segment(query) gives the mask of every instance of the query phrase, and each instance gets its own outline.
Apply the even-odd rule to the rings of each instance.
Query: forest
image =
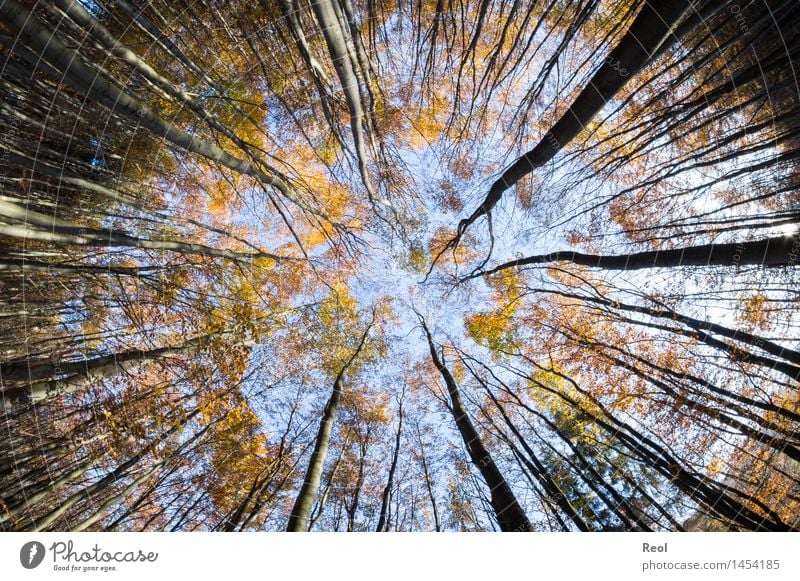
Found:
[[[0,531],[800,531],[800,285],[800,2],[784,0],[0,0]]]

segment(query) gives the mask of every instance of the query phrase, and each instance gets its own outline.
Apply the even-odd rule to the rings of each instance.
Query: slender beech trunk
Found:
[[[747,344],[800,366],[800,351],[782,346],[767,338],[747,332],[687,316],[668,308],[660,309],[623,303],[603,298],[560,292],[556,294],[620,310],[645,314],[655,318],[666,319],[682,323],[694,330],[720,335]]]
[[[356,360],[366,343],[368,334],[374,322],[374,318],[361,337],[359,344],[354,352],[339,372],[334,382],[332,393],[325,407],[314,447],[300,492],[297,497],[287,524],[287,532],[308,532],[309,524],[312,509],[320,484],[323,467],[327,456],[331,435],[342,393],[345,376]]]
[[[14,259],[0,258],[0,271],[25,272],[69,273],[86,274],[105,274],[138,277],[145,277],[163,270],[161,266],[129,267],[110,265],[80,264],[67,264],[51,263],[25,259]]]
[[[504,193],[522,178],[548,162],[563,148],[568,145],[619,90],[669,44],[677,41],[677,26],[688,12],[691,2],[684,0],[647,0],[623,37],[568,109],[534,148],[515,161],[492,185],[484,201],[473,213],[459,224],[459,235],[482,215],[488,215]]]
[[[71,528],[69,532],[79,532],[85,530],[106,516],[106,511],[110,508],[127,499],[133,491],[156,473],[163,466],[163,462],[159,462],[140,476],[132,481],[131,483],[118,493],[112,496],[105,501],[90,515]]]
[[[25,7],[15,0],[4,0],[0,5],[0,15],[17,35],[17,41],[11,46],[15,53],[35,67],[43,60],[59,71],[55,77],[80,93],[98,101],[119,115],[135,122],[155,135],[163,138],[181,149],[194,153],[239,173],[251,176],[265,186],[272,186],[286,198],[305,210],[326,219],[294,194],[287,183],[267,164],[259,160],[244,160],[226,152],[216,144],[199,139],[158,115],[142,101],[124,91],[121,87],[87,64],[78,53],[70,48]]]
[[[360,497],[364,482],[365,468],[368,444],[369,430],[366,437],[359,442],[359,450],[360,454],[356,482],[351,502],[346,505],[345,509],[348,517],[347,532],[355,532],[355,519],[359,504]]]
[[[329,0],[312,0],[311,5],[321,31],[325,40],[342,87],[349,110],[352,134],[356,155],[363,184],[371,202],[375,203],[376,195],[369,176],[367,164],[367,155],[363,123],[364,116],[359,88],[360,84],[354,69],[354,64],[344,31],[333,1]]]
[[[141,508],[154,505],[155,500],[151,498],[157,490],[173,473],[164,471],[161,471],[156,480],[150,483],[146,489],[133,501],[129,497],[125,503],[125,510],[121,512],[115,511],[115,518],[110,522],[105,524],[102,529],[102,532],[112,532],[130,517],[138,512]],[[173,505],[178,503],[183,498],[183,494],[175,494],[169,502],[163,506],[163,510],[154,514],[154,517],[159,514],[165,514]]]
[[[800,380],[800,367],[768,357],[756,354],[713,337],[708,332],[689,330],[619,316],[619,322],[631,324],[685,336],[690,337],[726,353],[734,361],[758,365],[764,368],[780,372],[795,381]]]
[[[387,530],[387,518],[392,489],[401,446],[401,442],[403,421],[403,407],[401,398],[399,405],[398,418],[398,425],[396,433],[394,450],[385,488],[382,495],[381,505],[376,532],[383,532]]]
[[[436,532],[441,532],[441,526],[436,497],[433,488],[431,476],[424,447],[421,436],[417,426],[420,449],[420,457],[424,475],[426,488],[431,504],[434,520],[434,527]]]
[[[765,239],[735,243],[709,244],[664,250],[658,250],[620,255],[595,255],[569,251],[562,251],[541,255],[535,255],[507,262],[486,271],[477,272],[467,276],[464,280],[493,274],[510,268],[563,261],[580,265],[611,270],[636,270],[648,268],[661,268],[687,266],[711,267],[716,266],[730,266],[735,267],[751,265],[776,267],[797,265],[800,254],[800,237],[796,236],[777,236]]]
[[[541,383],[532,376],[529,380],[543,390],[555,395],[604,430],[616,441],[623,445],[636,459],[665,477],[684,493],[710,512],[733,525],[746,530],[771,531],[783,531],[796,530],[795,526],[785,523],[781,517],[755,496],[745,494],[725,484],[710,479],[683,466],[670,450],[616,417],[604,404],[566,375],[553,371],[557,375],[567,381],[599,410],[599,414],[590,410],[568,395]],[[742,503],[735,497],[744,497],[760,510],[761,514]]]
[[[594,528],[585,520],[553,477],[548,468],[538,457],[535,451],[528,443],[508,416],[505,410],[485,383],[477,375],[468,365],[468,368],[475,379],[479,381],[487,394],[500,412],[503,419],[506,424],[520,443],[527,454],[527,458],[518,451],[517,456],[534,476],[547,496],[547,500],[553,502],[566,514],[580,531],[590,531]]]
[[[0,234],[12,237],[51,243],[63,243],[91,247],[128,247],[155,250],[160,250],[247,261],[249,262],[256,258],[269,258],[275,260],[291,260],[293,259],[259,251],[242,252],[216,248],[201,244],[184,242],[175,240],[155,238],[145,239],[120,231],[109,229],[87,228],[68,221],[34,211],[10,202],[0,201]]]
[[[313,530],[316,525],[322,517],[332,489],[334,480],[342,461],[349,439],[349,433],[348,433],[340,453],[330,471],[328,475],[325,487],[315,510],[310,517],[309,531]]]
[[[510,487],[484,445],[465,408],[456,382],[438,354],[431,334],[423,318],[420,315],[420,321],[426,335],[432,360],[435,366],[442,376],[447,387],[451,402],[451,411],[455,421],[471,459],[480,472],[490,493],[490,502],[501,530],[520,532],[533,530],[532,526]]]
[[[101,380],[138,367],[146,363],[187,353],[199,346],[209,336],[201,336],[187,341],[179,345],[148,350],[130,350],[73,362],[26,365],[17,363],[0,365],[0,377],[4,381],[26,381],[31,382],[20,387],[7,387],[0,392],[0,397],[6,410],[29,404],[35,404],[57,396],[76,392]]]
[[[23,516],[25,512],[29,510],[40,502],[83,475],[88,471],[90,467],[100,459],[100,457],[88,456],[73,467],[67,472],[55,479],[49,479],[46,485],[36,492],[31,493],[30,489],[23,490],[22,498],[17,502],[7,507],[0,516],[0,523]],[[4,499],[4,503],[8,502],[11,499]]]
[[[35,520],[25,531],[37,532],[44,530],[56,521],[75,505],[82,500],[89,498],[94,494],[102,492],[121,478],[125,477],[129,471],[151,452],[156,446],[178,431],[184,425],[177,423],[147,444],[138,452],[96,482],[88,485],[72,494],[58,506],[43,516]],[[186,422],[198,414],[200,410],[195,410],[186,417]]]

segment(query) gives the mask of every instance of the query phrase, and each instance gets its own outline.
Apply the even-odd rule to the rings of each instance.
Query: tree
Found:
[[[7,0],[0,5],[0,300],[0,526],[3,530],[192,531],[797,530],[800,483],[797,285],[800,97],[793,70],[800,55],[799,5],[784,0],[726,1],[311,0],[102,2]]]
[[[419,318],[427,339],[432,361],[446,383],[451,402],[451,412],[472,461],[480,472],[490,492],[492,506],[495,512],[495,516],[503,531],[527,532],[532,528],[528,519],[505,479],[498,468],[471,421],[465,408],[456,382],[439,355],[424,319]]]
[[[318,492],[323,468],[327,455],[332,431],[343,392],[343,383],[347,375],[364,348],[370,331],[375,321],[373,312],[373,317],[367,325],[351,356],[344,363],[334,379],[331,395],[324,408],[320,425],[302,487],[297,497],[287,525],[287,532],[304,532],[309,530],[309,522],[312,506]]]

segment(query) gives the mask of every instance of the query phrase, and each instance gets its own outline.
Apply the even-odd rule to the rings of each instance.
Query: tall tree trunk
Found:
[[[334,464],[329,472],[325,487],[316,508],[312,513],[308,530],[312,531],[321,518],[330,495],[334,480],[342,461],[350,436],[349,432],[343,444],[342,449]]]
[[[159,116],[143,102],[127,93],[116,84],[86,64],[79,54],[70,48],[42,24],[40,20],[15,0],[4,0],[0,5],[0,15],[17,34],[17,40],[12,47],[16,54],[30,63],[35,68],[43,58],[59,71],[57,79],[66,83],[75,90],[96,100],[116,113],[137,123],[154,134],[187,151],[198,154],[229,169],[252,177],[265,186],[272,186],[285,197],[308,212],[323,217],[294,194],[286,182],[266,162],[243,160],[228,153],[216,144],[199,139]]]
[[[593,530],[573,504],[551,474],[549,469],[538,457],[536,453],[508,416],[505,410],[485,383],[474,373],[472,369],[468,367],[474,378],[480,382],[487,394],[500,412],[505,422],[520,443],[527,454],[527,458],[518,451],[517,455],[523,463],[534,476],[541,486],[547,496],[547,500],[555,503],[581,531],[589,531]]]
[[[398,418],[398,425],[396,433],[394,450],[385,488],[382,495],[381,505],[376,532],[383,532],[387,530],[387,517],[392,490],[394,482],[394,477],[398,461],[401,446],[401,442],[403,421],[403,403],[401,398],[399,405]]]
[[[433,488],[432,480],[425,453],[424,446],[420,436],[419,440],[420,444],[420,453],[426,488],[432,509],[434,521],[434,528],[436,532],[441,532],[441,525],[436,498]]]
[[[82,488],[71,495],[58,506],[43,516],[37,519],[25,530],[35,532],[44,530],[56,521],[75,505],[82,500],[90,498],[92,494],[100,493],[128,474],[130,470],[146,457],[156,446],[181,429],[184,424],[177,421],[173,426],[152,440],[138,452],[120,464],[113,470],[97,481]],[[198,408],[184,418],[186,423],[200,412]]]
[[[431,504],[434,521],[434,529],[437,533],[441,531],[441,525],[436,497],[433,487],[431,472],[429,466],[424,443],[418,422],[415,422],[414,426],[420,453],[420,462],[422,467],[426,490]]]
[[[634,457],[669,480],[686,495],[723,520],[746,530],[773,531],[783,531],[796,530],[795,526],[785,523],[781,517],[754,496],[744,494],[730,487],[684,467],[671,451],[629,424],[620,420],[600,401],[570,378],[560,373],[552,371],[569,383],[599,410],[599,414],[590,410],[568,395],[541,383],[532,376],[528,379],[541,389],[557,396],[605,431],[615,440],[627,448]],[[745,498],[765,513],[760,514],[738,500],[734,495]]]
[[[93,513],[81,521],[77,524],[70,528],[70,532],[80,532],[85,530],[106,516],[106,511],[113,506],[122,501],[126,500],[133,491],[158,471],[162,466],[164,462],[159,462],[140,476],[132,481],[131,483],[118,493],[111,496],[92,512]]]
[[[701,245],[665,250],[658,250],[620,255],[594,255],[568,251],[562,251],[541,255],[535,255],[507,262],[486,271],[476,272],[464,278],[468,279],[490,275],[506,269],[529,265],[544,264],[561,261],[571,262],[575,264],[609,270],[636,270],[648,268],[661,268],[687,266],[709,267],[714,266],[737,266],[751,265],[775,267],[796,265],[800,254],[800,237],[796,236],[777,236],[765,239],[746,242]]]
[[[432,360],[435,366],[442,376],[447,387],[451,402],[451,411],[455,421],[471,459],[480,472],[490,493],[490,502],[501,530],[518,532],[533,531],[532,526],[510,487],[484,445],[465,408],[456,382],[438,354],[431,334],[423,318],[420,315],[420,321],[426,335]]]
[[[365,439],[359,442],[359,461],[357,475],[352,499],[350,503],[346,505],[346,510],[348,518],[347,532],[355,532],[355,519],[359,504],[361,492],[364,481],[365,469],[368,441],[366,440],[369,434],[367,434]]]
[[[86,228],[71,222],[37,212],[9,202],[0,201],[0,234],[12,237],[51,243],[61,243],[92,247],[126,247],[177,252],[212,257],[226,258],[249,262],[257,258],[269,258],[277,261],[294,259],[260,251],[244,252],[220,249],[197,243],[191,243],[168,239],[153,238],[149,239],[140,238],[127,233],[111,229]]]
[[[492,185],[484,201],[471,215],[459,224],[459,235],[480,217],[489,214],[505,192],[526,175],[550,161],[560,150],[569,144],[615,94],[650,61],[654,55],[664,50],[664,46],[678,40],[674,33],[677,26],[688,12],[691,2],[684,0],[647,0],[626,33],[569,108],[536,146],[514,162]]]
[[[363,121],[364,117],[360,91],[359,79],[354,69],[354,64],[349,46],[333,0],[312,0],[311,5],[321,31],[325,40],[342,87],[349,110],[352,134],[358,164],[363,184],[372,203],[376,203],[376,195],[370,179],[367,164],[367,151],[364,135]],[[378,200],[385,204],[389,204],[384,200]]]
[[[0,393],[5,410],[27,404],[35,404],[57,396],[76,392],[101,380],[138,367],[149,362],[172,357],[189,352],[198,346],[211,335],[205,335],[186,341],[179,345],[148,350],[130,350],[79,361],[63,363],[46,363],[27,365],[17,363],[0,365],[0,377],[5,381],[31,381],[28,385],[3,389]]]
[[[341,397],[345,376],[359,355],[365,344],[374,320],[366,328],[355,351],[339,372],[334,382],[332,393],[324,409],[322,418],[313,450],[306,473],[303,484],[294,504],[287,525],[287,532],[308,532],[310,516],[319,487],[323,468],[327,455],[332,431]]]
[[[93,456],[88,456],[59,477],[55,479],[48,478],[47,484],[39,490],[34,492],[31,488],[26,487],[22,492],[22,497],[18,502],[8,505],[10,499],[6,498],[2,499],[7,508],[0,515],[0,523],[10,519],[14,519],[21,516],[40,502],[83,475],[88,471],[91,466],[97,462],[100,458]]]

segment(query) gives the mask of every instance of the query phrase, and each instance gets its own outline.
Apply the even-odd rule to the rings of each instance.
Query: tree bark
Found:
[[[154,134],[187,151],[198,154],[229,169],[252,177],[264,185],[271,186],[299,207],[315,215],[325,218],[295,195],[285,181],[276,175],[268,175],[261,167],[273,171],[266,163],[243,160],[226,152],[218,145],[199,139],[159,116],[143,102],[130,95],[100,73],[87,65],[77,52],[69,48],[54,34],[50,31],[29,11],[15,0],[4,0],[0,5],[0,15],[17,34],[17,40],[12,47],[18,56],[29,59],[29,64],[37,68],[42,58],[59,71],[57,79],[66,83],[75,90],[96,100],[116,114],[134,121]],[[16,46],[25,47],[25,50],[18,50]]]
[[[381,506],[376,532],[383,532],[387,530],[387,515],[393,486],[393,482],[399,456],[401,445],[403,418],[402,398],[399,405],[399,413],[398,425],[395,440],[395,446],[385,488],[382,495]]]
[[[148,350],[130,350],[79,361],[60,363],[42,363],[29,366],[17,363],[0,365],[0,377],[4,381],[29,381],[29,385],[3,389],[0,394],[6,410],[29,403],[35,404],[56,396],[75,392],[101,379],[113,376],[151,361],[173,357],[196,348],[211,335],[206,335],[188,340],[179,345]]]
[[[615,94],[637,73],[650,62],[653,56],[678,39],[673,33],[692,3],[685,0],[647,0],[626,33],[569,108],[536,146],[514,162],[491,186],[488,194],[480,206],[468,217],[459,223],[459,235],[480,217],[489,214],[505,192],[525,176],[548,162],[563,148],[569,144]]]
[[[752,265],[776,267],[796,265],[800,250],[800,237],[796,236],[777,236],[765,239],[738,243],[708,244],[660,251],[656,250],[622,255],[595,255],[569,251],[562,251],[541,255],[536,255],[507,262],[486,271],[477,272],[469,275],[464,280],[490,275],[506,269],[522,266],[565,261],[580,265],[611,270],[636,270],[648,268],[662,268],[686,266],[737,266]]]
[[[359,79],[354,69],[354,64],[344,31],[332,0],[312,0],[311,5],[322,34],[325,40],[342,87],[349,110],[352,135],[362,182],[373,205],[376,201],[376,195],[369,176],[367,164],[367,150],[364,137],[363,117],[363,109],[361,100]],[[384,200],[378,200],[385,204]]]
[[[125,488],[115,495],[113,495],[99,506],[93,513],[71,528],[69,532],[79,532],[85,530],[106,516],[106,511],[119,502],[124,500],[139,486],[147,480],[161,468],[163,463],[159,462],[140,476],[134,480]]]
[[[0,222],[0,235],[50,243],[60,243],[91,247],[126,247],[177,252],[212,257],[248,261],[258,258],[267,258],[278,261],[295,259],[260,251],[244,252],[216,248],[201,244],[158,238],[145,239],[112,229],[89,228],[31,210],[10,202],[0,201],[0,220],[6,219],[7,223]]]
[[[505,532],[528,532],[534,530],[516,497],[479,436],[464,406],[457,383],[437,353],[432,336],[423,318],[420,315],[420,321],[426,335],[431,356],[433,363],[444,379],[451,401],[451,411],[455,421],[471,459],[480,472],[490,492],[490,502],[501,530]]]
[[[364,346],[373,323],[371,322],[361,337],[358,347],[339,372],[334,382],[332,393],[325,407],[313,450],[306,473],[303,484],[292,509],[287,525],[287,532],[307,532],[313,504],[319,488],[323,467],[327,456],[331,435],[342,393],[345,376],[357,358]]]

